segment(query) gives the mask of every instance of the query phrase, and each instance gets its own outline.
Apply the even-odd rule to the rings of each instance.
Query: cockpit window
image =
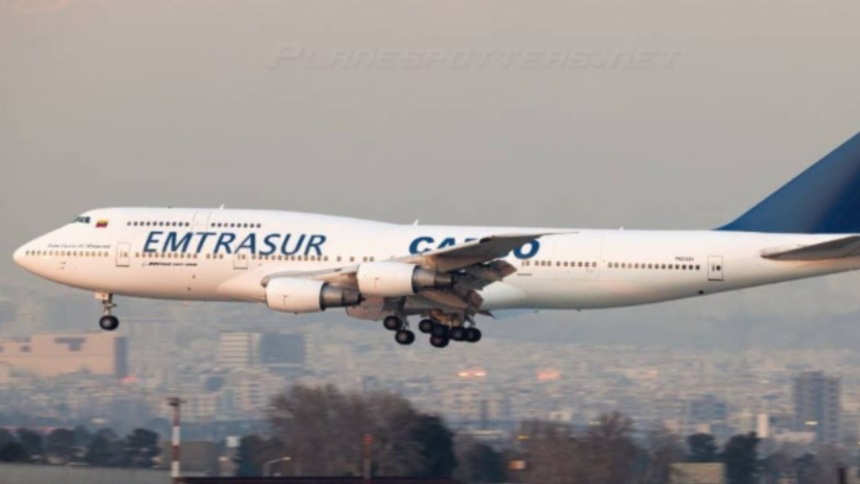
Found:
[[[74,223],[78,223],[89,224],[91,221],[91,217],[87,216],[79,216],[72,222]]]

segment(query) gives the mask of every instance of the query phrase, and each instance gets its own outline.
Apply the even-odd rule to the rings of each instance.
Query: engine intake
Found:
[[[416,265],[396,262],[375,262],[360,264],[357,273],[357,279],[359,290],[362,295],[386,297],[398,297],[417,294],[421,289],[450,287],[453,283],[453,278],[451,274],[423,268]]]
[[[295,313],[308,313],[322,311],[329,308],[354,306],[361,303],[361,296],[359,292],[353,289],[333,286],[325,282],[307,279],[291,278],[276,278],[269,281],[266,287],[266,301],[269,308],[274,310]]]

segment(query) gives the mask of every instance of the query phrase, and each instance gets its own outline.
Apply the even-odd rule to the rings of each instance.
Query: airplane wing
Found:
[[[514,250],[547,234],[543,233],[525,234],[493,235],[447,247],[394,259],[394,262],[418,265],[423,268],[456,274],[453,285],[449,288],[424,290],[414,295],[406,296],[405,306],[428,307],[451,311],[478,311],[483,301],[477,291],[516,272],[516,267],[501,259]],[[357,275],[359,264],[318,271],[285,271],[268,274],[261,283],[266,286],[270,280],[282,277],[304,278],[317,280],[343,287],[358,288]]]
[[[860,236],[850,236],[822,243],[797,248],[788,250],[782,250],[771,252],[766,252],[762,254],[762,258],[781,261],[821,261],[835,259],[841,259],[853,257],[860,257]]]
[[[547,234],[541,233],[537,234],[523,234],[493,235],[456,245],[413,255],[400,259],[404,262],[413,263],[424,267],[446,272],[501,258],[505,256],[512,251]]]

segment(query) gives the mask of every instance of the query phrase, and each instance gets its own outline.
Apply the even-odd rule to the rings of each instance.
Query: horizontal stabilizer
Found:
[[[777,252],[765,253],[761,256],[767,259],[783,261],[820,261],[836,259],[841,259],[860,256],[860,236],[851,236],[817,244],[811,245],[789,250],[782,250]]]

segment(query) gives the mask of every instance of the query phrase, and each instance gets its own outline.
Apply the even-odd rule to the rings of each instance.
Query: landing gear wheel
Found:
[[[383,325],[387,330],[392,331],[397,331],[401,329],[404,325],[402,319],[396,316],[392,315],[384,318]]]
[[[99,325],[103,330],[108,331],[112,331],[116,330],[119,326],[119,321],[117,317],[110,315],[102,316],[99,321]]]
[[[468,336],[469,329],[461,327],[455,327],[450,329],[450,339],[456,341],[466,341]]]
[[[426,334],[430,334],[435,324],[438,324],[434,320],[430,319],[424,319],[419,322],[418,328],[422,333]]]
[[[449,339],[447,337],[443,337],[431,336],[430,341],[431,345],[437,348],[443,348],[447,347],[449,343]]]
[[[415,335],[412,331],[408,330],[398,330],[395,335],[396,342],[402,345],[411,345],[415,340]]]
[[[431,330],[431,335],[435,337],[448,339],[449,335],[449,328],[446,326],[435,322]]]
[[[466,333],[466,341],[472,343],[476,343],[480,341],[482,337],[482,332],[477,328],[472,327],[468,329]]]

